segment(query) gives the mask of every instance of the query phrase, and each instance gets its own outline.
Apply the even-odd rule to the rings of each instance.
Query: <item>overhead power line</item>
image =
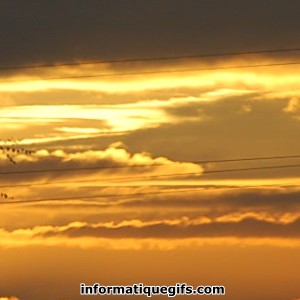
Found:
[[[125,169],[136,168],[151,168],[161,166],[175,166],[173,165],[179,162],[176,162],[172,163],[158,163],[150,165],[140,164],[141,165],[113,166],[106,166],[84,167],[71,168],[51,169],[30,170],[8,171],[0,171],[0,175],[23,174],[39,173],[58,172],[86,171],[106,169],[122,169],[127,168]],[[221,159],[209,160],[201,160],[181,162],[178,164],[197,164],[220,163],[239,162],[250,161],[273,160],[291,159],[295,159],[300,158],[300,154],[296,154],[294,155],[272,156],[248,157],[238,158]]]
[[[203,190],[203,186],[196,188],[176,189],[164,191],[147,192],[133,193],[109,194],[87,195],[78,196],[70,197],[47,198],[33,199],[20,200],[0,201],[0,205],[11,204],[29,204],[33,203],[52,202],[62,202],[75,200],[79,200],[83,201],[90,200],[94,199],[94,200],[102,198],[123,198],[121,197],[130,198],[134,198],[140,196],[156,195],[163,194],[168,194],[184,192],[195,192]],[[218,189],[227,190],[233,190],[235,189],[240,190],[256,188],[269,187],[275,187],[279,184],[267,184],[269,185],[253,186],[246,186],[240,187],[238,186],[218,187]],[[107,203],[99,203],[105,205]],[[119,202],[115,204],[120,204]]]
[[[62,197],[54,198],[56,197],[48,198],[32,199],[20,200],[0,201],[0,205],[13,204],[27,204],[47,202],[62,202],[76,200],[84,201],[89,200],[94,200],[104,198],[123,198],[121,197],[130,198],[134,198],[140,196],[156,195],[165,194],[170,194],[186,192],[195,192],[202,191],[204,187],[195,188],[177,189],[160,191],[150,192],[129,193],[113,194],[107,194],[89,195],[85,195],[70,197]],[[239,189],[237,190],[246,189],[257,188],[258,187],[253,186],[247,186],[241,187],[235,186],[235,187],[232,186],[228,187],[219,187],[219,189],[223,189],[230,190]],[[279,185],[273,184],[266,185],[260,186],[258,188],[264,187],[273,187]],[[106,206],[106,203],[99,203]],[[115,203],[118,205],[119,203]]]
[[[300,164],[292,164],[288,165],[268,166],[260,167],[238,168],[226,169],[216,170],[212,170],[201,172],[178,173],[168,174],[153,175],[141,176],[122,177],[114,178],[109,178],[109,181],[135,180],[146,179],[146,180],[150,179],[168,177],[178,177],[185,176],[202,175],[219,173],[240,172],[250,171],[267,170],[283,169],[288,168],[299,168]]]
[[[40,186],[60,184],[77,183],[89,183],[100,182],[98,183],[117,181],[145,180],[149,180],[159,178],[173,177],[190,176],[200,175],[213,174],[221,173],[242,172],[251,171],[272,170],[276,170],[290,168],[299,168],[300,164],[291,164],[287,165],[267,166],[258,167],[238,168],[225,169],[215,170],[210,170],[202,172],[177,173],[166,174],[152,175],[138,176],[118,177],[114,177],[105,179],[85,180],[59,181],[48,182],[44,183],[30,183],[22,184],[6,185],[0,186],[0,188],[19,187],[23,187]]]
[[[249,51],[220,52],[218,53],[203,53],[190,55],[174,56],[169,56],[136,58],[122,59],[105,60],[101,60],[78,62],[68,62],[48,64],[29,65],[21,66],[7,66],[9,67],[0,66],[0,70],[13,70],[26,69],[49,68],[53,67],[76,66],[99,64],[126,63],[137,62],[163,61],[176,60],[190,59],[199,58],[219,57],[234,56],[248,55],[263,54],[272,54],[283,53],[296,52],[300,51],[300,48],[286,48],[280,49],[269,49]]]
[[[21,200],[1,201],[0,204],[15,204],[30,203],[47,202],[52,201],[50,202],[61,201],[79,200],[90,199],[104,198],[111,197],[131,197],[148,195],[161,194],[179,192],[174,190],[173,190],[171,191],[158,191],[154,192],[136,193],[111,194],[86,195],[70,197],[46,198],[37,199]],[[183,191],[197,191],[201,189],[199,188],[195,188],[197,189],[186,189]]]
[[[20,82],[45,81],[58,80],[73,79],[96,78],[104,77],[123,76],[130,76],[143,75],[158,74],[181,73],[193,72],[208,71],[226,70],[235,69],[248,69],[253,68],[270,67],[274,67],[294,65],[300,65],[300,61],[295,61],[291,62],[275,63],[264,64],[242,65],[222,67],[209,67],[201,68],[181,69],[163,70],[143,71],[131,72],[111,73],[83,75],[68,76],[50,77],[41,78],[27,79],[4,80],[0,80],[1,83]]]

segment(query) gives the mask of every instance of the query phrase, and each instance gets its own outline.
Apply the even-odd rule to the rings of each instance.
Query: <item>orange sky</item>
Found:
[[[17,163],[13,165],[2,154],[1,161],[3,171],[16,171],[105,167],[86,171],[27,173],[1,175],[2,191],[15,199],[3,200],[0,227],[3,272],[0,288],[7,295],[14,295],[26,300],[36,299],[40,293],[49,295],[49,299],[79,299],[78,288],[81,281],[91,283],[99,281],[108,284],[143,282],[147,284],[170,284],[183,281],[196,285],[201,283],[226,285],[228,292],[224,299],[291,299],[296,296],[299,279],[296,273],[299,248],[299,178],[297,169],[287,169],[202,175],[203,170],[266,166],[299,163],[295,159],[272,161],[197,164],[189,161],[297,154],[297,141],[294,137],[298,129],[299,91],[296,86],[298,76],[295,68],[267,69],[260,73],[256,70],[216,72],[164,76],[156,75],[149,78],[119,78],[52,82],[19,84],[0,84],[1,94],[5,102],[1,107],[2,138],[19,137],[19,146],[37,150],[33,155],[12,155]],[[44,202],[18,203],[23,200],[48,199]],[[166,176],[164,175],[192,173],[186,176]],[[31,287],[36,284],[38,288],[33,292]],[[259,298],[254,293],[260,289]],[[16,280],[21,283],[15,288]]]
[[[215,59],[180,59],[169,61],[117,63],[7,70],[4,61],[0,76],[0,145],[7,150],[0,152],[0,206],[0,300],[75,300],[83,298],[79,293],[79,283],[92,284],[96,282],[109,285],[142,283],[152,285],[172,285],[182,281],[196,286],[201,284],[226,286],[226,295],[221,299],[236,300],[296,300],[300,295],[299,285],[300,253],[300,181],[299,170],[300,158],[223,162],[215,161],[230,159],[300,155],[300,110],[299,65],[252,68],[230,68],[250,64],[279,64],[297,60],[297,54],[283,55],[253,55],[222,57]],[[20,60],[19,66],[65,62],[50,55],[45,47],[43,56],[29,59]],[[45,78],[84,76],[93,74],[154,72],[143,74],[45,80]],[[103,54],[96,56],[85,50],[86,55],[72,54],[69,61],[89,61],[108,57]],[[11,148],[35,150],[30,154],[12,152]],[[256,168],[252,171],[218,172],[222,170]],[[259,168],[286,165],[295,166],[263,170]],[[182,69],[194,69],[189,72],[168,72]],[[149,55],[141,48],[141,57]],[[204,72],[203,68],[217,68]],[[115,53],[115,59],[123,57]]]

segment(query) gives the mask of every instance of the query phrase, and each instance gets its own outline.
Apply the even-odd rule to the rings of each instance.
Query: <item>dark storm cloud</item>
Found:
[[[263,97],[263,93],[249,93],[245,95],[237,96],[223,97],[217,101],[205,102],[195,102],[177,105],[171,106],[166,108],[165,111],[174,116],[181,118],[192,116],[194,117],[199,116],[205,116],[209,118],[209,120],[223,119],[228,119],[234,117],[244,116],[243,111],[245,112],[243,108],[246,104],[250,105],[250,104],[254,105],[260,109],[265,104],[260,104],[257,100],[253,100],[259,97]],[[279,108],[283,109],[286,99],[281,99],[280,104],[276,103],[272,103],[277,106],[273,109],[277,109]],[[268,109],[270,105],[266,104],[264,109]],[[226,112],[226,114],[223,113]]]
[[[227,187],[218,189],[216,186],[214,189],[209,189],[197,192],[186,192],[182,194],[180,192],[169,195],[154,195],[145,195],[143,199],[136,199],[124,201],[119,204],[124,207],[145,209],[150,208],[154,209],[167,208],[172,209],[179,214],[175,213],[177,217],[184,215],[188,212],[189,216],[196,217],[200,215],[207,216],[212,218],[234,213],[244,213],[249,212],[273,214],[278,216],[287,213],[295,213],[300,212],[300,192],[297,190],[289,189],[279,190],[275,188],[271,189],[265,188],[250,189],[244,188],[233,188]]]
[[[268,237],[291,238],[300,238],[300,220],[297,220],[292,223],[286,224],[273,223],[250,218],[237,222],[228,222],[191,225],[184,226],[180,225],[171,225],[162,223],[140,227],[130,226],[125,226],[114,228],[110,228],[103,226],[94,227],[92,226],[87,226],[74,228],[70,228],[63,230],[58,233],[54,231],[50,231],[42,235],[46,237],[61,235],[65,235],[71,237],[84,237],[82,236],[93,237],[120,238],[180,238],[203,237]]]
[[[194,103],[167,109],[169,113],[181,119],[179,123],[163,125],[154,129],[143,129],[132,132],[120,139],[134,149],[141,147],[155,154],[159,153],[177,160],[179,155],[182,160],[208,160],[213,159],[249,157],[276,155],[284,155],[296,153],[299,147],[300,121],[294,117],[298,114],[289,114],[283,111],[290,99],[282,98],[258,101],[252,96],[245,96],[241,98],[227,98],[222,101],[194,104]],[[194,112],[193,116],[199,118],[192,120],[184,119],[189,112]],[[265,172],[271,176],[277,172]],[[288,173],[293,175],[293,170],[289,169]],[[250,111],[246,111],[249,105]],[[217,177],[216,173],[213,178]]]
[[[148,1],[128,0],[124,1],[110,0],[95,0],[85,1],[77,0],[27,1],[17,0],[13,1],[3,0],[0,4],[0,33],[1,47],[0,51],[1,65],[17,65],[29,63],[67,61],[82,59],[100,59],[189,54],[210,51],[217,52],[236,49],[243,50],[290,47],[296,46],[300,30],[300,21],[299,17],[300,3],[296,0],[259,1],[215,0],[156,0]]]
[[[50,150],[65,147],[83,147],[96,150],[100,147],[104,147],[116,141],[122,141],[135,152],[147,151],[156,156],[162,155],[178,161],[194,161],[249,157],[290,155],[297,154],[299,147],[300,124],[298,111],[288,113],[285,109],[290,101],[289,97],[284,97],[269,99],[264,99],[265,94],[251,94],[235,97],[225,97],[218,101],[180,104],[163,108],[171,117],[175,117],[175,122],[148,129],[140,129],[118,135],[102,135],[71,140],[45,143],[40,146]],[[214,179],[226,176],[226,178],[265,178],[298,176],[298,170],[289,168],[278,170],[266,170],[258,172],[241,172],[207,175],[206,179]],[[269,161],[261,161],[251,165],[245,162],[238,164],[223,164],[213,165],[209,167],[224,169],[231,168],[263,166],[278,164],[298,164],[299,160]]]
[[[94,149],[98,149],[118,140],[123,142],[135,152],[147,151],[156,156],[162,155],[174,160],[187,161],[194,161],[249,157],[292,155],[297,153],[300,146],[299,141],[300,129],[299,112],[287,113],[285,110],[290,100],[289,98],[278,98],[257,100],[257,94],[252,94],[239,97],[226,97],[219,101],[181,104],[165,108],[167,113],[177,118],[178,122],[162,125],[156,128],[146,129],[140,129],[115,136],[103,136],[67,141],[50,142],[43,145],[46,149],[56,149],[61,147],[82,146]],[[298,176],[298,170],[289,168],[278,170],[266,170],[258,172],[241,172],[207,175],[205,179],[228,178],[265,178]],[[244,162],[240,164],[220,164],[213,166],[221,169],[245,167],[264,166],[271,164],[298,164],[300,160],[286,160],[284,161],[261,162],[249,165]]]
[[[267,220],[290,222],[299,217],[300,207],[300,191],[294,188],[264,188],[248,189],[244,188],[236,189],[225,188],[203,189],[199,188],[197,192],[175,187],[158,189],[159,188],[123,187],[91,186],[70,188],[62,186],[57,186],[40,189],[36,187],[30,187],[32,195],[28,195],[24,200],[40,198],[47,199],[51,198],[76,197],[70,201],[61,199],[57,201],[51,201],[22,204],[6,205],[0,205],[2,209],[0,227],[10,230],[21,228],[30,228],[36,226],[62,226],[74,222],[84,222],[96,224],[105,222],[113,224],[127,223],[133,220],[138,220],[142,223],[161,223],[173,221],[186,225],[196,223],[200,220],[215,222],[220,220],[227,221],[235,221],[244,219],[251,216],[259,220]],[[7,221],[6,215],[12,212],[15,216],[22,214],[22,219],[17,219],[12,223]],[[20,196],[15,198],[20,201]],[[93,198],[96,194],[98,197]]]

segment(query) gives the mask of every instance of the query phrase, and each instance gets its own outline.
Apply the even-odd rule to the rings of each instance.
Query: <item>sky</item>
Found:
[[[299,0],[274,1],[160,0],[143,1],[89,0],[16,1],[2,0],[0,4],[0,207],[0,300],[78,300],[88,296],[80,296],[80,284],[129,285],[137,283],[148,285],[173,285],[180,282],[195,285],[225,285],[226,295],[206,298],[236,300],[297,300],[300,296],[300,187],[300,139],[300,47],[298,39],[300,33]]]

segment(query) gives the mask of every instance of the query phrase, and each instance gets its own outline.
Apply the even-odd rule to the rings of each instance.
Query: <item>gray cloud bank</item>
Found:
[[[31,63],[70,61],[81,59],[102,59],[185,54],[211,51],[219,52],[237,49],[246,50],[280,47],[280,48],[297,46],[296,42],[300,29],[300,21],[298,15],[300,7],[299,1],[294,0],[278,0],[270,2],[262,1],[235,1],[201,0],[174,1],[166,0],[140,1],[92,0],[88,1],[70,0],[55,0],[46,2],[26,1],[17,0],[13,2],[5,0],[1,2],[0,7],[1,65],[19,65]]]

